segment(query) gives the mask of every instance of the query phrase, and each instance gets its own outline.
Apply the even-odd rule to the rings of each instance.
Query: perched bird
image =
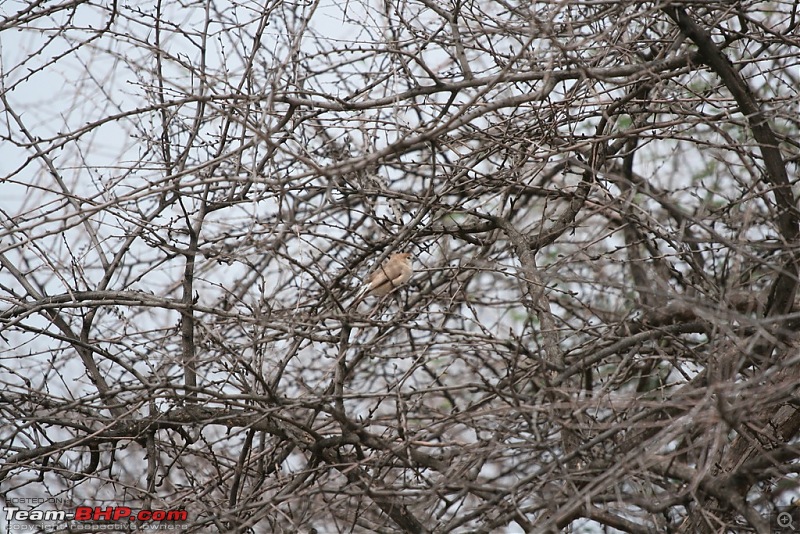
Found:
[[[398,287],[404,285],[411,277],[413,273],[413,269],[411,259],[411,253],[394,253],[387,260],[370,274],[365,281],[358,295],[352,305],[357,305],[366,295],[383,296],[388,294]]]

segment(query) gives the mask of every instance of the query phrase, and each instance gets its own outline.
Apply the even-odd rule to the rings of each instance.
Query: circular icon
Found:
[[[786,512],[782,512],[777,515],[777,525],[783,528],[789,527],[793,528],[793,519],[790,513]]]

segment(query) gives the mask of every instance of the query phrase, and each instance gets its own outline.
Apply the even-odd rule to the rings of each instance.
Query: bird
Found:
[[[368,275],[358,295],[352,305],[357,305],[362,299],[368,295],[380,296],[381,297],[387,295],[397,288],[407,283],[413,273],[413,268],[411,260],[411,253],[399,252],[391,255],[386,262],[385,262]]]

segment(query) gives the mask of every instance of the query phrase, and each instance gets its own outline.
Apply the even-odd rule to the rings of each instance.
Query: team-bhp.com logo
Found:
[[[167,524],[186,521],[188,517],[187,510],[140,510],[136,511],[126,506],[114,506],[100,507],[78,506],[73,513],[61,510],[25,510],[18,508],[5,508],[6,520],[9,524],[32,523],[99,522],[135,521]]]
[[[127,519],[131,521],[187,521],[187,512],[184,510],[140,510],[134,514],[130,507],[120,506],[118,507],[77,507],[74,514],[74,521],[117,521]]]

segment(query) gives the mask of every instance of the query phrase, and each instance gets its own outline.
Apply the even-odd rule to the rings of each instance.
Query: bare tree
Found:
[[[189,3],[65,0],[0,4],[3,130],[0,264],[3,490],[6,506],[26,511],[111,506],[187,512],[178,524],[190,532],[549,532],[563,530],[645,532],[766,532],[797,492],[798,438],[798,214],[795,187],[800,151],[800,40],[797,2],[468,1],[362,2],[215,1]],[[397,250],[414,253],[415,276],[388,296],[353,303],[361,279]]]

